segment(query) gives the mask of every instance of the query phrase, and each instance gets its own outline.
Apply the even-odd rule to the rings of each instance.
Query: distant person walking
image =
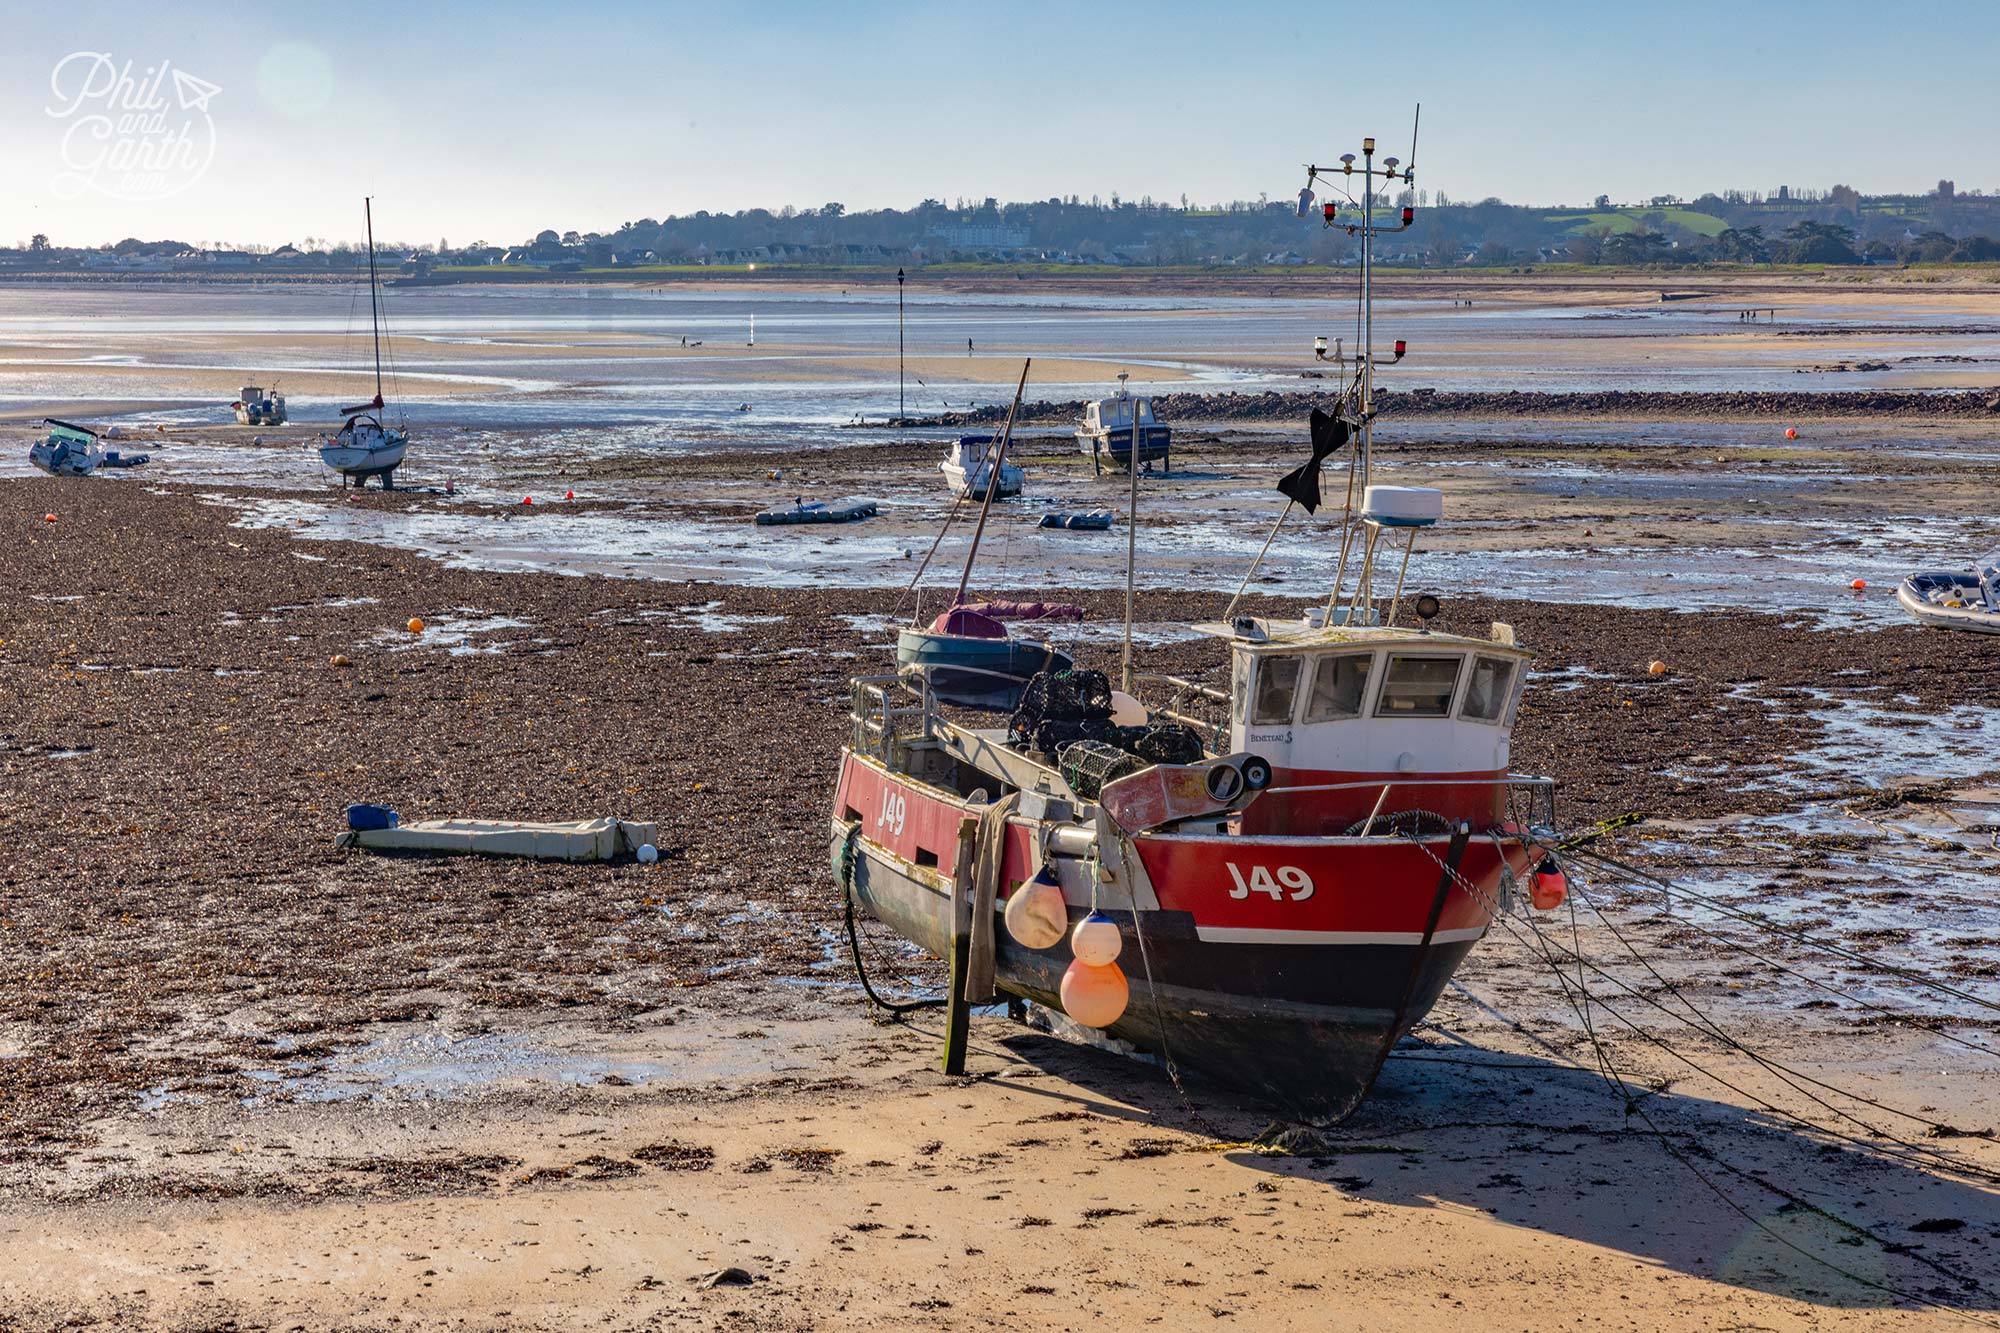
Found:
[[[968,336],[967,343],[967,353],[969,357],[973,355],[974,347],[974,343],[972,338]]]

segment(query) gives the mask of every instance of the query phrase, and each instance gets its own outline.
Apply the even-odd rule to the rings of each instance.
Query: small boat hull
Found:
[[[988,467],[981,465],[969,479],[965,468],[950,459],[938,465],[954,498],[984,499],[990,473]],[[1022,492],[1024,484],[1024,471],[1014,464],[1002,464],[997,487],[994,491],[994,499],[1017,498]]]
[[[51,476],[88,476],[97,469],[99,457],[89,451],[62,445],[49,445],[45,443],[32,446],[29,455],[32,465]]]
[[[1987,603],[1985,590],[1979,575],[1959,572],[1926,572],[1909,576],[1898,587],[1897,600],[1910,615],[1927,626],[1988,634],[2000,634],[2000,610]]]
[[[1027,681],[1044,670],[1068,670],[1073,663],[1067,654],[1034,640],[949,634],[928,630],[906,629],[899,634],[897,650],[898,666],[925,668],[933,695],[941,701],[973,709],[1010,712],[1018,706]]]
[[[321,447],[319,451],[323,464],[344,476],[362,480],[379,475],[387,481],[389,474],[404,461],[407,450],[407,440],[392,437],[388,443],[372,448],[355,445],[330,444]]]
[[[1315,1123],[1331,1123],[1350,1115],[1368,1093],[1388,1048],[1426,1014],[1491,921],[1504,866],[1525,870],[1525,859],[1485,839],[1468,844],[1459,870],[1476,893],[1451,888],[1428,940],[1424,928],[1438,893],[1449,840],[1264,838],[1139,835],[1135,847],[1148,871],[1137,898],[1148,910],[1105,910],[1126,937],[1119,962],[1132,987],[1128,1009],[1105,1033],[1144,1051],[1163,1054]],[[837,882],[849,875],[860,908],[919,947],[943,956],[951,955],[952,841],[958,824],[984,810],[850,752],[844,758],[831,827],[831,863]],[[1059,1010],[1061,978],[1073,960],[1067,937],[1045,951],[1023,948],[995,921],[995,983],[1005,993]],[[1312,899],[1277,904],[1256,888],[1236,899],[1230,869],[1268,864],[1304,869],[1317,887]],[[1003,887],[1032,877],[1039,855],[1036,829],[1011,828],[999,880]],[[1061,869],[1072,924],[1090,910],[1089,869],[1078,861]]]
[[[1128,469],[1132,445],[1132,427],[1092,431],[1080,428],[1076,433],[1080,452],[1092,459],[1094,467],[1100,470],[1107,467],[1117,470]],[[1141,425],[1139,459],[1141,465],[1170,460],[1171,444],[1171,427],[1164,425]]]

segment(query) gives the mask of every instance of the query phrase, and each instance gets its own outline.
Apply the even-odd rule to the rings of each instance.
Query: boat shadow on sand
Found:
[[[2000,1309],[2000,1294],[1975,1276],[1990,1272],[2000,1237],[2000,1191],[1868,1149],[1837,1144],[1768,1112],[1634,1082],[1635,1110],[1591,1068],[1437,1039],[1403,1042],[1389,1059],[1368,1102],[1339,1127],[1285,1133],[1280,1147],[1249,1143],[1278,1131],[1269,1108],[1182,1071],[1185,1101],[1161,1066],[1018,1029],[988,1047],[1065,1081],[997,1073],[988,1081],[1128,1123],[1197,1136],[1173,1151],[1219,1152],[1236,1164],[1379,1206],[1477,1212],[1501,1223],[1620,1252],[1660,1269],[1821,1306],[1857,1309],[1914,1308],[1896,1292],[1969,1311]],[[1952,1152],[1952,1141],[1914,1139],[1918,1151]]]

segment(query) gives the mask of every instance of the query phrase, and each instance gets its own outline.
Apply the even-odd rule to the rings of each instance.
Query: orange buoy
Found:
[[[1850,585],[1851,589],[1858,591],[1865,590],[1868,585],[1865,579],[1855,578]]]
[[[54,523],[58,521],[56,515],[52,513],[46,513],[44,516],[44,522]]]
[[[1550,911],[1560,907],[1567,899],[1567,884],[1565,876],[1552,857],[1545,857],[1530,877],[1530,895],[1532,904],[1537,910]]]
[[[1788,427],[1785,432],[1786,439],[1797,439],[1797,429]]]
[[[1104,1028],[1116,1022],[1122,1015],[1129,1001],[1129,984],[1116,962],[1094,967],[1079,960],[1072,962],[1062,977],[1059,990],[1063,1010],[1073,1020],[1087,1027]]]
[[[533,505],[532,495],[529,495],[524,497],[522,503],[525,505]]]
[[[1662,675],[1666,673],[1668,668],[1664,662],[1659,660],[1653,660],[1648,664],[1647,671],[1649,675],[1656,676]]]
[[[407,621],[406,626],[407,630],[413,634],[420,634],[426,629],[425,623],[420,617],[412,617]]]

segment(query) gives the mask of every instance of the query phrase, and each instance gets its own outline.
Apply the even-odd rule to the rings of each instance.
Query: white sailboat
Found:
[[[371,402],[342,410],[344,425],[320,451],[321,460],[345,479],[352,478],[358,487],[370,477],[380,477],[384,489],[393,489],[393,470],[403,462],[409,445],[406,433],[386,426],[380,418],[384,408],[381,377],[381,340],[379,310],[379,282],[372,231],[372,200],[364,200],[369,257],[371,311],[376,393]]]

